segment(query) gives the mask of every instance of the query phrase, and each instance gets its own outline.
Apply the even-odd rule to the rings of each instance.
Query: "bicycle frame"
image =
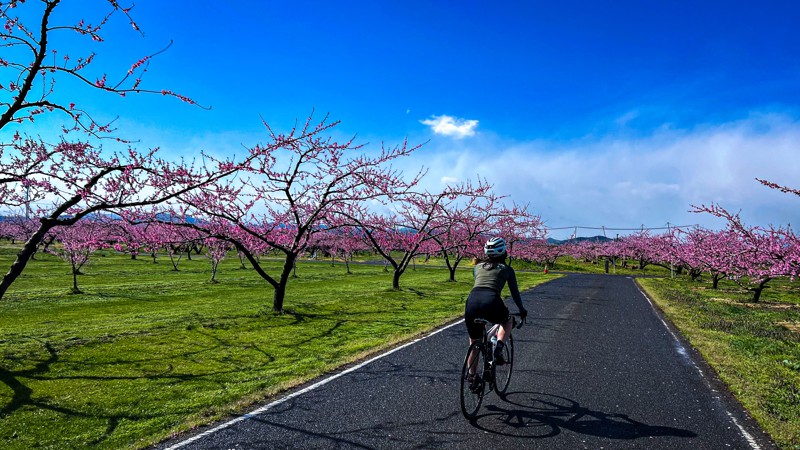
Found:
[[[465,417],[470,420],[475,418],[485,393],[484,386],[488,384],[488,391],[496,391],[498,395],[504,395],[508,386],[513,365],[513,337],[510,332],[506,338],[506,364],[497,367],[494,358],[494,350],[491,340],[500,330],[502,324],[493,324],[487,320],[478,318],[474,321],[485,326],[482,339],[471,343],[466,356],[462,370],[461,389],[461,408]],[[480,373],[480,381],[475,391],[474,387],[474,381],[471,381],[470,373],[475,374]],[[497,372],[498,368],[507,369],[498,387]],[[515,316],[519,315],[515,313],[512,317],[512,328],[520,328],[525,321],[521,321],[517,326]],[[481,359],[477,363],[475,359]]]
[[[501,325],[499,324],[494,324],[489,330],[484,332],[484,341],[487,342],[491,342],[492,337],[497,335],[497,333],[501,327]]]

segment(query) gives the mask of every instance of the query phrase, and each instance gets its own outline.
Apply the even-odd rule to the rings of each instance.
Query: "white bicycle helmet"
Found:
[[[493,257],[504,255],[506,252],[506,243],[504,239],[499,237],[495,237],[490,239],[485,243],[484,248],[484,252],[486,256]]]

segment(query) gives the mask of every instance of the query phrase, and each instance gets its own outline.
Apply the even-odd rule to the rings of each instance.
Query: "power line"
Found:
[[[557,227],[549,227],[545,226],[545,230],[557,230],[578,229],[595,230],[618,231],[639,231],[662,230],[667,230],[677,228],[687,228],[698,227],[698,224],[691,225],[672,225],[661,227],[643,227],[645,226],[634,228],[620,228],[602,227],[604,226],[596,227],[577,226]]]

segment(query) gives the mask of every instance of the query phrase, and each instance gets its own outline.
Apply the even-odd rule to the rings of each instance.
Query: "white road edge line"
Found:
[[[163,450],[176,450],[235,424],[242,421],[258,415],[276,406],[320,387],[334,380],[357,370],[376,361],[425,339],[429,338],[447,329],[464,322],[462,319],[458,321],[443,327],[424,336],[411,341],[399,346],[343,371],[330,376],[305,388],[290,394],[282,398],[222,424],[166,448]]]
[[[679,339],[660,315],[656,314],[659,319],[675,341],[676,348],[679,354],[687,358],[710,387],[710,383],[701,369],[694,363],[686,350],[682,345]],[[737,428],[753,450],[761,450],[761,448],[753,437],[737,420],[730,411],[726,410],[725,412]],[[642,291],[638,284],[634,282],[635,285],[644,298],[649,302],[654,311],[656,310],[655,305],[646,293]]]

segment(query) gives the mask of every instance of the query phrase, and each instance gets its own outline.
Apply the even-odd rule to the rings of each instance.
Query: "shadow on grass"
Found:
[[[42,342],[40,340],[48,355],[46,360],[38,362],[32,369],[14,372],[0,367],[0,382],[4,383],[12,390],[13,394],[11,401],[0,410],[0,417],[6,416],[26,405],[35,403],[32,399],[33,390],[19,380],[20,377],[24,378],[28,378],[43,374],[49,371],[49,367],[58,360],[58,354],[49,342]]]
[[[54,376],[52,367],[56,364],[65,365],[76,364],[60,360],[58,350],[49,342],[33,338],[32,340],[39,343],[46,353],[38,362],[33,356],[25,360],[36,363],[32,368],[17,370],[10,370],[0,366],[0,383],[8,387],[12,392],[10,400],[5,404],[0,406],[0,419],[7,419],[20,410],[45,410],[71,417],[103,420],[106,424],[103,432],[96,438],[86,443],[90,445],[98,445],[110,438],[123,420],[134,422],[162,418],[164,413],[145,414],[121,412],[104,412],[102,407],[86,403],[85,407],[66,407],[58,404],[58,399],[37,392],[27,384],[25,380],[48,381],[75,380],[90,380],[100,382],[122,380],[143,380],[175,382],[212,381],[213,377],[239,372],[241,368],[233,361],[224,361],[229,368],[225,370],[205,371],[201,373],[175,373],[173,364],[167,364],[167,368],[156,373],[148,373],[141,369],[137,369],[140,373],[129,375],[91,375],[87,369],[86,374]],[[171,362],[171,356],[136,359],[116,360],[111,362],[97,363],[80,362],[81,368],[94,367],[95,371],[103,373],[106,366],[135,366],[141,363],[156,363],[160,361]],[[218,353],[222,349],[235,344],[208,333],[197,331],[204,337],[214,343],[196,351],[182,354],[182,357],[192,358],[193,355],[207,352]],[[254,344],[246,347],[262,354],[266,359],[265,364],[274,361],[275,357]]]
[[[25,406],[40,409],[53,411],[62,414],[90,418],[96,418],[102,416],[95,412],[89,413],[76,409],[62,407],[48,403],[46,399],[40,400],[34,399],[34,391],[20,380],[24,378],[39,378],[49,372],[51,366],[58,361],[58,354],[49,342],[41,342],[48,355],[47,359],[39,362],[30,370],[10,371],[0,367],[0,381],[11,389],[13,393],[11,401],[0,409],[0,418],[6,417]],[[106,440],[114,431],[122,419],[137,420],[152,418],[152,416],[117,414],[106,416],[108,424],[104,433],[96,439],[90,442],[91,445],[96,445]]]

